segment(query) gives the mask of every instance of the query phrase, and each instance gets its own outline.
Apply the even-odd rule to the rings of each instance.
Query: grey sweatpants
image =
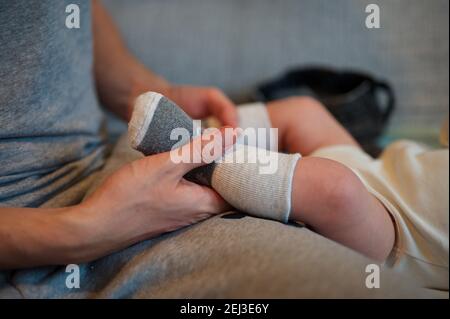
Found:
[[[386,297],[434,297],[439,296],[436,292],[415,288],[411,278],[404,278],[381,266],[379,290],[366,288],[366,267],[373,262],[350,250],[304,228],[229,212],[197,224],[138,244],[91,263],[80,265],[81,273],[80,288],[67,289],[65,266],[39,268],[5,272],[0,273],[0,297],[22,298],[110,298],[242,298],[349,297],[373,298]],[[46,203],[47,207],[68,205],[85,193],[88,187],[94,190],[103,179],[125,163],[142,156],[128,146],[126,139],[122,137],[104,169]]]

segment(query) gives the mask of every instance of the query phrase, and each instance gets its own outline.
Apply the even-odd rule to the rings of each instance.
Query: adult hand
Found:
[[[195,119],[202,119],[210,116],[214,116],[220,121],[222,125],[237,127],[238,123],[238,117],[236,108],[232,101],[219,89],[212,87],[202,87],[183,85],[171,85],[162,93],[179,105],[188,115]]]
[[[231,207],[213,189],[190,182],[183,178],[186,173],[195,168],[206,164],[204,163],[174,163],[170,152],[180,152],[177,150],[146,157],[128,164],[121,168],[112,175],[82,204],[88,226],[91,230],[88,237],[91,250],[79,258],[85,260],[90,260],[145,239],[195,223],[216,214],[226,211]],[[183,151],[199,155],[207,142],[220,143],[215,146],[219,151],[210,160],[220,157],[224,150],[232,146],[236,138],[227,145],[228,140],[222,137],[224,129],[217,131],[215,135],[221,138],[215,138],[211,141],[198,137],[202,142],[194,141],[181,147]]]

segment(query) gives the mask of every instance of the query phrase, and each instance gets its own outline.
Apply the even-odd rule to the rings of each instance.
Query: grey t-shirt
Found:
[[[20,206],[37,207],[55,195],[86,177],[103,164],[104,145],[100,134],[103,116],[96,97],[92,68],[93,63],[90,1],[77,1],[80,11],[80,29],[66,27],[66,6],[74,1],[50,0],[30,1],[24,0],[0,1],[0,206]]]

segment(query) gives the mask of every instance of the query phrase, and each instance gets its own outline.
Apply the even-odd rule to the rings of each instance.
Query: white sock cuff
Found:
[[[300,154],[286,154],[273,152],[249,146],[236,146],[235,152],[227,152],[221,162],[217,163],[213,173],[211,183],[213,188],[228,202],[234,207],[245,212],[256,216],[280,221],[285,223],[288,221],[291,210],[292,184],[293,177],[296,164],[300,157]],[[248,159],[255,154],[257,158],[264,158],[264,161],[250,162]],[[234,162],[230,161],[233,156]]]
[[[132,148],[137,149],[141,143],[153,118],[155,112],[159,102],[163,96],[161,94],[154,92],[148,92],[143,94],[142,94],[136,99],[131,119],[128,125],[128,137]]]
[[[254,102],[256,103],[251,103],[239,105],[237,109],[239,121],[239,127],[243,129],[251,128],[258,129],[266,129],[265,141],[257,139],[256,143],[249,143],[248,141],[244,141],[242,138],[237,141],[239,143],[266,149],[273,151],[278,151],[278,139],[277,135],[273,135],[272,126],[267,109],[266,105],[259,102]]]
[[[265,104],[258,102],[252,103],[242,104],[237,107],[238,116],[239,120],[239,126],[242,128],[254,127],[256,128],[260,127],[261,128],[269,128],[272,126]]]
[[[238,127],[244,130],[248,128],[259,129],[261,128],[266,129],[265,141],[258,139],[251,141],[242,137],[237,140],[237,143],[271,150],[272,151],[278,151],[278,135],[273,134],[271,121],[267,111],[267,108],[265,104],[258,102],[243,104],[237,106],[238,119],[239,119]],[[221,127],[221,123],[214,117],[210,117],[204,123],[205,127],[215,127],[217,128]]]

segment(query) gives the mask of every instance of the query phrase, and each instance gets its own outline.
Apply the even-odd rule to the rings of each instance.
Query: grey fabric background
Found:
[[[383,0],[228,0],[136,0],[132,1],[104,0],[105,5],[109,8],[132,51],[147,65],[172,81],[181,83],[204,84],[219,86],[234,97],[243,95],[259,82],[277,75],[290,67],[307,64],[325,64],[340,67],[350,67],[369,71],[380,77],[390,80],[396,88],[399,106],[390,124],[397,129],[414,125],[414,129],[433,127],[435,131],[448,111],[449,77],[449,28],[449,2],[445,0],[399,0],[395,1]],[[364,22],[366,17],[365,8],[368,3],[378,3],[381,10],[381,29],[367,29]]]

